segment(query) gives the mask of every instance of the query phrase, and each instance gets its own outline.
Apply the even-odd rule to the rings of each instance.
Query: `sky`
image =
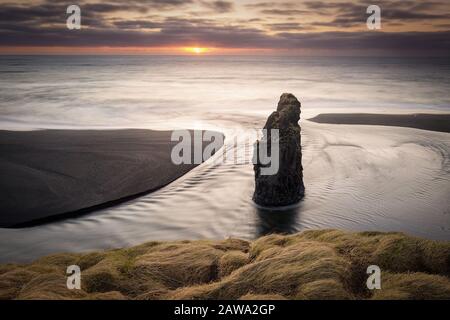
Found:
[[[376,55],[450,56],[450,0],[419,1],[415,0],[374,0],[370,1],[314,0],[241,0],[237,1],[219,0],[136,0],[121,1],[117,0],[83,0],[79,1],[47,0],[24,1],[20,0],[0,0],[0,54],[268,54],[291,55]],[[68,5],[77,4],[81,10],[81,30],[69,30],[66,25]],[[381,8],[381,30],[369,30],[366,25],[368,6],[374,4]]]

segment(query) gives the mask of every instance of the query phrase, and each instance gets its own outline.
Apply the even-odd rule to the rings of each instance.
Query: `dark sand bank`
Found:
[[[115,204],[141,194],[153,191],[173,181],[194,168],[195,164],[174,165],[170,157],[172,148],[177,142],[171,142],[171,131],[131,130],[51,130],[22,132],[8,131],[0,131],[0,173],[2,178],[0,182],[0,227],[28,226],[89,212],[104,206]]]
[[[450,114],[368,114],[362,113],[346,114],[321,114],[308,120],[319,123],[338,124],[376,125],[389,126],[407,127],[440,132],[450,132]]]
[[[371,232],[353,233],[334,230],[316,230],[290,235],[269,235],[250,242],[236,239],[157,242],[149,242],[132,248],[86,253],[63,253],[41,258],[29,264],[12,264],[0,265],[0,299],[205,299],[408,299],[450,299],[450,243],[414,238],[401,233],[389,233]],[[67,279],[66,268],[70,265],[79,265],[82,271],[81,290],[69,290],[66,285]],[[367,290],[367,268],[372,264],[381,268],[381,290]]]

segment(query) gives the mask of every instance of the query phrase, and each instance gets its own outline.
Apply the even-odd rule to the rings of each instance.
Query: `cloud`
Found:
[[[229,26],[216,26],[207,21],[202,22],[171,18],[159,23],[155,23],[148,21],[126,21],[122,22],[124,29],[87,29],[74,32],[63,28],[32,29],[20,30],[3,29],[0,34],[2,40],[0,46],[56,46],[91,47],[99,46],[122,47],[147,47],[188,46],[194,43],[212,47],[242,48],[285,49],[324,49],[329,51],[352,50],[358,50],[368,52],[372,50],[383,50],[387,52],[402,52],[406,53],[417,52],[432,54],[436,52],[450,54],[450,32],[405,32],[395,33],[373,32],[317,32],[313,33],[297,32],[282,32],[270,35],[258,29]],[[138,25],[157,30],[153,32],[144,32]],[[295,27],[286,24],[286,28]]]
[[[121,21],[117,21],[113,22],[114,25],[120,29],[157,29],[162,28],[163,24],[157,22],[153,22],[148,20],[123,20]]]
[[[337,50],[343,49],[348,50],[357,50],[369,52],[383,50],[387,52],[400,52],[407,53],[412,51],[430,54],[437,51],[448,54],[450,53],[450,32],[393,32],[389,33],[381,32],[366,32],[339,32],[305,33],[288,33],[278,34],[283,38],[293,47],[301,48],[301,47],[318,49]]]
[[[163,9],[170,10],[179,7],[183,7],[190,4],[194,3],[194,0],[130,0],[126,1],[120,0],[106,0],[99,3],[121,4],[126,3],[126,4],[135,8],[158,9],[162,10]],[[85,0],[86,3],[90,3],[90,1]]]
[[[446,19],[450,18],[450,10],[443,14],[441,11],[429,12],[429,10],[439,8],[445,4],[441,2],[431,2],[426,5],[421,4],[416,1],[409,1],[378,1],[377,4],[381,9],[383,19],[396,20],[423,20]],[[350,22],[352,19],[356,22],[363,20],[366,15],[367,4],[342,2],[305,1],[305,4],[307,8],[314,10],[320,10],[323,15],[331,15],[335,20],[342,19],[346,19]]]
[[[313,29],[309,26],[306,26],[300,23],[296,23],[292,22],[293,23],[276,23],[266,24],[265,26],[269,28],[272,31],[280,32],[281,31],[290,31],[295,30],[299,31],[302,30],[306,30]]]
[[[397,20],[438,20],[450,19],[450,14],[446,13],[442,14],[436,14],[416,12],[407,10],[401,10],[391,9],[389,10],[385,10],[383,13],[383,17],[388,19]]]
[[[265,9],[260,11],[263,14],[272,15],[291,16],[304,14],[308,13],[307,11],[294,9]]]
[[[66,6],[62,1],[52,2],[48,0],[29,6],[14,4],[2,4],[0,12],[0,47],[11,46],[45,46],[94,47],[99,46],[122,47],[148,47],[189,46],[195,44],[212,47],[278,49],[302,50],[307,49],[346,50],[383,50],[387,52],[398,51],[437,52],[450,53],[449,32],[372,32],[349,30],[343,33],[341,29],[359,25],[364,26],[367,18],[366,6],[358,1],[352,3],[313,1],[296,2],[295,8],[291,2],[278,3],[260,2],[245,5],[257,11],[257,15],[238,15],[233,19],[231,14],[219,19],[210,14],[200,14],[195,18],[183,7],[195,4],[205,6],[206,1],[202,0],[150,0],[121,2],[117,0],[109,0],[103,3],[91,1],[80,2],[82,10],[82,29],[74,31],[65,28]],[[413,12],[407,9],[418,5],[417,1],[401,0],[398,7],[384,7],[395,2],[379,0],[383,3],[382,12],[383,22],[387,20],[393,24],[407,23],[411,21],[437,21],[434,25],[444,27],[449,18],[445,10],[434,10],[443,6],[443,2],[435,1]],[[215,12],[232,12],[233,6],[230,1],[209,1],[206,6]],[[303,16],[309,17],[308,21],[303,22]],[[329,28],[334,31],[323,32]]]
[[[279,7],[288,8],[292,8],[298,5],[294,2],[281,2],[277,1],[275,2],[259,2],[255,3],[245,4],[245,7],[252,9],[256,9],[273,8],[281,8]]]
[[[224,1],[218,0],[220,1],[201,1],[202,5],[214,11],[214,12],[221,13],[230,12],[234,10],[234,6],[233,2],[228,1]]]
[[[397,1],[381,0],[377,2],[381,9],[381,15],[383,23],[388,23],[389,25],[404,26],[409,23],[418,22],[440,20],[448,20],[450,17],[449,10],[445,11],[435,10],[445,4],[437,1],[423,5],[415,1]],[[333,19],[326,21],[315,21],[311,22],[311,26],[321,26],[335,28],[345,28],[359,26],[364,27],[368,15],[366,14],[367,4],[363,1],[359,1],[363,3],[335,2],[310,1],[304,3],[308,9],[317,11],[324,17],[330,17]]]

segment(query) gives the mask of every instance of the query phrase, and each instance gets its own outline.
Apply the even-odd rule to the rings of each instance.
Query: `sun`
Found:
[[[187,47],[189,48],[185,48],[185,51],[196,54],[200,54],[208,52],[208,49],[207,48],[199,47]]]

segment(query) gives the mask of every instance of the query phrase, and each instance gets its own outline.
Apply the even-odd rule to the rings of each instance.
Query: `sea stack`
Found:
[[[301,104],[293,94],[287,93],[283,93],[280,98],[277,109],[269,116],[265,125],[262,139],[256,142],[254,153],[256,161],[254,165],[255,177],[255,188],[253,199],[257,204],[264,206],[285,206],[297,203],[303,198],[305,190],[303,182],[303,175],[301,145],[301,129],[298,123],[300,119],[301,108]],[[278,171],[274,174],[262,174],[261,169],[265,167],[270,166],[263,163],[260,158],[259,148],[267,146],[268,155],[273,157],[271,141],[271,129],[279,129],[279,164]]]

